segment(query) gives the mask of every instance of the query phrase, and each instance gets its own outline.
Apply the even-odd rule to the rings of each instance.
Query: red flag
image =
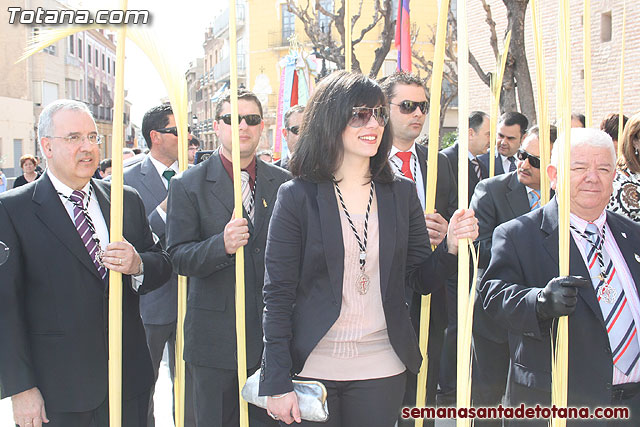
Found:
[[[395,46],[397,50],[397,70],[400,71],[411,72],[412,64],[411,52],[410,31],[410,21],[409,0],[398,0],[398,9],[396,25],[395,42]]]

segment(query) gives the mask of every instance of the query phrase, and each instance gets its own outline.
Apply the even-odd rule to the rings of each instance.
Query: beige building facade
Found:
[[[0,24],[0,73],[3,77],[0,84],[0,111],[9,112],[0,117],[0,166],[8,177],[20,176],[19,158],[24,154],[33,154],[41,158],[37,141],[37,122],[42,109],[52,101],[62,98],[74,99],[86,103],[94,115],[99,133],[104,141],[101,147],[103,158],[111,156],[112,126],[115,77],[115,45],[113,36],[101,30],[93,30],[77,33],[55,43],[23,61],[16,63],[31,37],[37,35],[43,28],[34,25],[10,24],[4,19]],[[28,9],[62,10],[67,8],[66,4],[53,0],[23,0],[12,2],[12,6]],[[127,145],[133,145],[133,132],[128,132]],[[125,128],[129,127],[129,114],[125,108]]]
[[[286,0],[238,0],[237,5],[237,60],[238,84],[254,91],[262,99],[265,119],[265,141],[272,144],[274,139],[280,74],[279,61],[289,53],[290,46],[289,37],[294,34],[301,45],[304,56],[311,54],[312,47],[304,31],[303,23],[287,10]],[[203,71],[200,86],[202,103],[198,112],[196,130],[209,148],[215,148],[216,144],[212,126],[217,97],[228,84],[230,75],[229,12],[227,8],[215,18],[212,25],[205,33]],[[437,18],[437,0],[412,1],[411,8],[412,24],[418,28],[420,36],[414,47],[428,58],[432,56],[432,46],[428,41]],[[364,74],[368,73],[374,60],[374,51],[379,46],[382,27],[382,21],[354,48]],[[362,28],[369,23],[374,11],[374,2],[364,1],[360,19],[355,26],[353,37],[358,37]],[[395,71],[397,53],[393,45],[377,77],[382,77]],[[340,5],[340,0],[322,0],[323,6],[332,10]],[[352,13],[356,13],[359,2],[351,0]],[[298,4],[304,7],[306,0],[299,0]],[[329,70],[333,64],[327,64]]]

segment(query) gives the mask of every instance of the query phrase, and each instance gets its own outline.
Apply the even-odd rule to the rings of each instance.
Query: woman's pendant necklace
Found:
[[[361,239],[347,209],[340,189],[338,183],[334,180],[334,185],[343,210],[359,246],[359,259],[360,271],[356,280],[356,289],[360,295],[364,295],[368,292],[371,278],[365,273],[367,240],[368,228],[368,221],[372,203],[374,192],[374,184],[372,180],[371,183],[369,197],[365,218],[363,234],[363,238]]]
[[[363,264],[360,268],[360,272],[358,275],[356,282],[356,289],[360,295],[364,295],[368,292],[369,288],[370,282],[369,276],[366,274],[365,269]],[[364,259],[366,256],[366,252],[360,252],[360,260]]]

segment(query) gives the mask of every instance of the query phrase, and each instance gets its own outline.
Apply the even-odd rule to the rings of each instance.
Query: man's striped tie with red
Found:
[[[84,204],[85,192],[78,190],[74,190],[69,198],[69,199],[73,204],[74,223],[83,242],[102,280],[105,280],[107,275],[107,269],[103,266],[100,263],[98,254],[100,249],[97,241],[93,238],[95,231],[91,221],[84,209],[83,210]]]
[[[604,238],[601,239],[597,226],[590,222],[586,229],[587,244],[588,262],[589,270],[606,326],[613,355],[613,364],[626,375],[630,373],[640,357],[640,347],[638,339],[636,326],[618,275],[612,261],[604,248]]]

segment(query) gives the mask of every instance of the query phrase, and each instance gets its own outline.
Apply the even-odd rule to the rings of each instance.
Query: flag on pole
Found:
[[[281,68],[280,87],[278,97],[278,104],[276,116],[276,134],[274,144],[274,158],[277,159],[287,156],[288,152],[288,148],[286,144],[286,140],[282,138],[282,130],[284,126],[284,115],[290,108],[298,104],[305,105],[310,95],[310,76],[309,72],[315,70],[311,70],[310,61],[304,58],[300,52],[294,51],[280,60],[279,64]]]
[[[397,70],[410,73],[412,68],[411,53],[410,26],[410,17],[409,4],[410,0],[398,0],[398,10],[396,23],[395,44],[397,51]]]

